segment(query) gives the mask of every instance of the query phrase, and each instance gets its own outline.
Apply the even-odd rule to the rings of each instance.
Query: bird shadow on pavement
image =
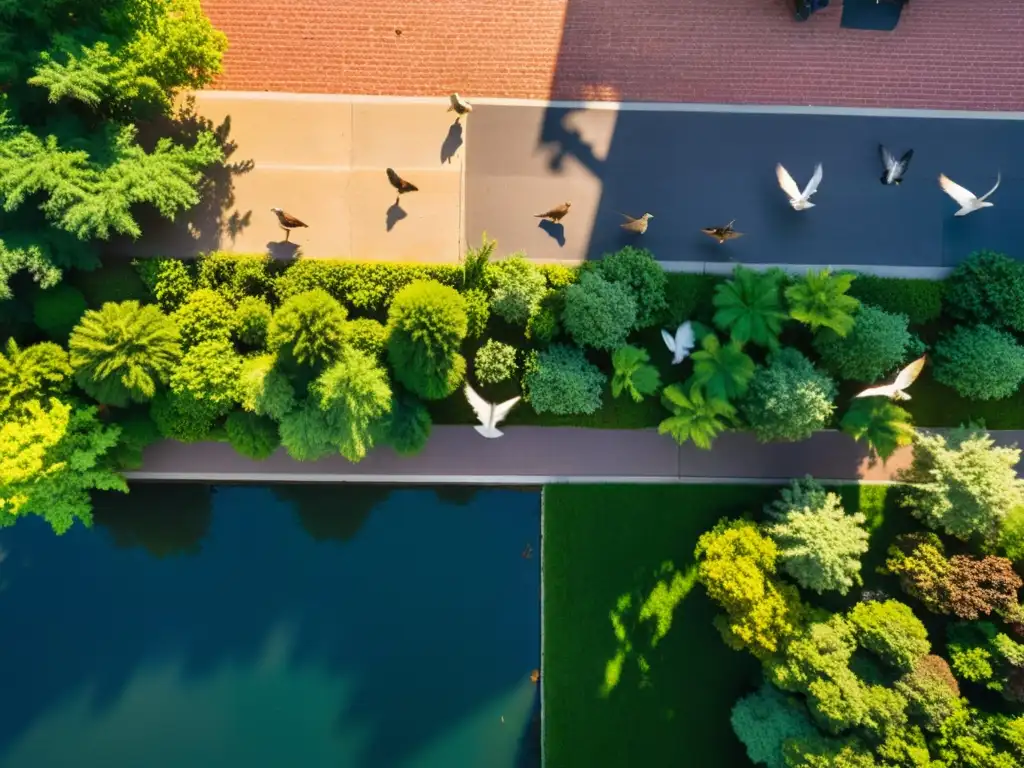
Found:
[[[139,124],[139,143],[148,152],[152,152],[161,138],[169,138],[186,146],[193,146],[203,132],[211,132],[223,155],[222,160],[206,168],[197,189],[200,201],[195,207],[179,213],[171,222],[147,206],[138,212],[137,221],[147,236],[138,242],[145,248],[153,247],[156,255],[172,250],[179,255],[189,257],[227,247],[250,225],[252,211],[227,213],[235,207],[234,181],[236,177],[250,172],[256,166],[252,158],[240,160],[233,158],[239,147],[231,137],[232,119],[228,114],[218,126],[196,111],[195,97],[188,97],[175,114]],[[139,253],[137,244],[119,241],[112,243],[114,252],[121,250],[134,254]]]
[[[267,252],[274,261],[285,262],[293,260],[297,258],[300,247],[299,245],[290,241],[271,241],[267,243]]]
[[[396,200],[387,210],[386,215],[386,228],[388,232],[392,231],[398,222],[408,217],[408,214],[400,207],[400,202]]]
[[[442,164],[449,163],[463,143],[463,126],[458,120],[450,126],[440,150],[440,159]]]
[[[559,247],[564,247],[566,243],[564,225],[560,223],[555,223],[545,219],[538,222],[538,227],[543,230],[558,243]]]

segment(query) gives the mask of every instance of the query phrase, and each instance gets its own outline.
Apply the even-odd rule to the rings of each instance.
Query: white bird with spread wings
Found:
[[[857,394],[854,398],[873,397],[886,397],[896,400],[908,400],[912,398],[904,391],[918,378],[926,363],[927,356],[923,356],[908,365],[899,372],[892,384],[869,388]]]
[[[995,203],[987,202],[987,198],[991,196],[999,187],[1001,180],[1001,173],[997,173],[997,180],[993,188],[980,198],[965,188],[955,183],[943,174],[939,175],[939,182],[942,189],[961,206],[954,216],[963,216],[986,207],[992,207]]]
[[[776,169],[777,178],[780,188],[788,195],[790,204],[794,210],[801,211],[815,206],[808,200],[817,190],[823,175],[823,169],[820,163],[816,165],[814,173],[802,193],[796,183],[786,169],[779,162]]]
[[[693,329],[690,321],[686,321],[677,328],[674,336],[662,329],[662,337],[668,349],[673,354],[672,363],[674,365],[681,363],[688,355],[695,345],[695,338]]]
[[[465,396],[482,425],[473,427],[478,433],[487,438],[499,438],[504,434],[496,428],[497,424],[504,420],[513,407],[518,403],[521,397],[516,397],[499,404],[492,404],[486,401],[466,383],[465,390]]]

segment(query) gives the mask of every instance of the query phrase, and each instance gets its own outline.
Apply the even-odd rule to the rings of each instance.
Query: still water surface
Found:
[[[208,487],[193,485],[136,485],[131,496],[101,499],[94,529],[77,528],[59,538],[37,519],[0,531],[0,767],[5,768],[516,768],[536,764],[538,692],[529,675],[539,665],[539,493],[509,490],[418,490],[344,486]]]

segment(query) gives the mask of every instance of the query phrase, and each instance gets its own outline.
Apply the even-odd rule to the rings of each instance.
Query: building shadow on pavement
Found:
[[[231,118],[229,114],[218,126],[197,112],[194,97],[189,96],[175,114],[140,126],[139,141],[149,152],[161,138],[169,137],[187,145],[192,145],[203,131],[212,131],[223,153],[223,161],[206,169],[198,188],[200,203],[169,221],[147,207],[137,213],[140,228],[147,234],[137,242],[127,238],[114,238],[111,243],[111,251],[121,254],[151,256],[173,253],[192,259],[202,253],[221,249],[235,240],[251,223],[252,211],[227,213],[235,207],[234,185],[236,177],[249,173],[255,166],[254,160],[235,157],[238,145],[231,137]]]

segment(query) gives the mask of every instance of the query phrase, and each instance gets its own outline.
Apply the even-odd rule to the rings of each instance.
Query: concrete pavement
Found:
[[[280,450],[262,463],[239,456],[228,443],[182,444],[164,440],[146,450],[142,470],[126,473],[130,479],[226,482],[324,482],[533,485],[556,482],[783,482],[809,474],[825,482],[891,482],[898,470],[910,465],[911,449],[901,449],[884,465],[870,462],[864,446],[841,432],[824,431],[800,443],[759,444],[750,433],[728,433],[719,437],[709,452],[688,444],[680,446],[653,430],[610,430],[538,427],[508,427],[500,440],[484,440],[470,426],[435,426],[425,450],[416,457],[401,457],[389,449],[373,450],[365,460],[355,465],[338,456],[312,462],[297,462]],[[998,445],[1024,444],[1024,431],[998,431],[991,433]]]
[[[924,276],[942,274],[975,249],[985,248],[1015,253],[1024,238],[1024,165],[1024,115],[696,105],[554,103],[478,100],[474,113],[456,125],[442,98],[388,98],[208,91],[196,95],[197,111],[226,130],[237,172],[223,183],[209,222],[183,221],[157,229],[143,244],[122,245],[130,254],[192,254],[216,248],[238,252],[394,261],[453,262],[485,232],[499,241],[499,254],[523,250],[534,260],[579,263],[636,241],[674,269],[727,272],[735,263],[843,266]],[[782,161],[802,186],[820,161],[825,175],[813,210],[794,213],[776,185],[774,163]],[[1000,171],[1004,182],[994,196],[995,208],[955,218],[956,205],[937,186],[940,171],[979,194],[989,189]],[[880,185],[879,140],[896,152],[916,150],[906,182],[898,188]],[[732,218],[745,237],[721,246],[698,232],[701,227],[723,224]],[[648,211],[656,216],[647,234],[638,238],[622,231],[618,211],[635,215]],[[309,224],[286,244],[270,208],[281,207]],[[422,190],[402,197],[399,206],[383,171],[391,165]],[[569,199],[574,205],[562,227],[539,223],[533,215]]]

